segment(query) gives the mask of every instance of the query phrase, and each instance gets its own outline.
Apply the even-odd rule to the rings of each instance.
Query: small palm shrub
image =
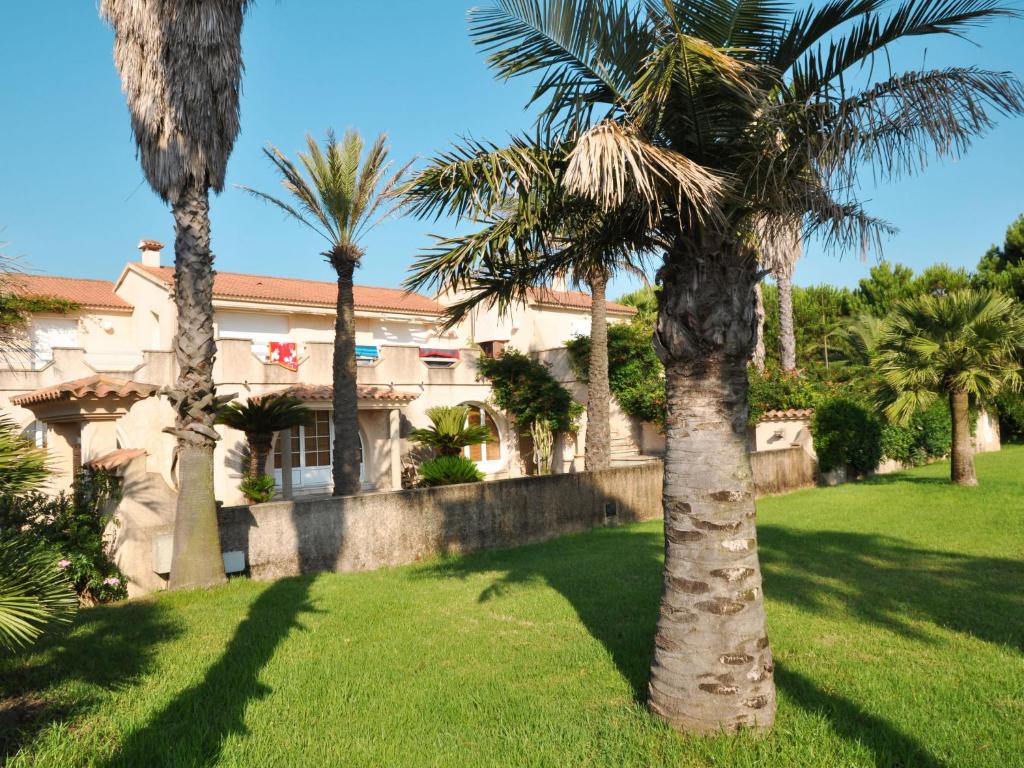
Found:
[[[312,411],[299,399],[288,395],[271,395],[260,398],[251,398],[245,402],[235,401],[221,407],[216,422],[245,433],[249,452],[249,466],[246,473],[247,478],[256,478],[262,476],[272,447],[274,434],[282,430],[308,425],[312,417]]]
[[[10,651],[33,642],[49,626],[69,623],[78,606],[79,601],[69,581],[48,548],[26,536],[0,538],[0,648]]]
[[[463,456],[440,456],[422,463],[419,468],[420,484],[427,487],[478,482],[484,480],[484,475],[478,468],[474,462]]]
[[[249,502],[255,504],[269,502],[273,497],[276,485],[274,478],[265,474],[259,476],[249,476],[243,479],[239,486],[241,491]]]
[[[838,398],[821,404],[815,412],[812,424],[815,448],[821,470],[827,472],[835,469],[846,468],[856,475],[864,475],[876,469],[882,456],[882,428],[879,420],[863,406],[852,400]]]
[[[431,449],[439,456],[459,456],[465,447],[486,442],[490,439],[490,432],[486,426],[468,424],[469,409],[467,406],[435,406],[427,410],[426,414],[432,423],[431,427],[413,429],[408,438],[415,443]]]

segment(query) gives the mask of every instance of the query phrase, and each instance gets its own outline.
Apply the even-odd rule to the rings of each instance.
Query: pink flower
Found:
[[[65,559],[61,559],[57,564],[59,569],[64,570],[71,566],[71,561]]]
[[[106,586],[117,587],[121,584],[120,580],[116,577],[109,577],[104,579],[103,584]]]

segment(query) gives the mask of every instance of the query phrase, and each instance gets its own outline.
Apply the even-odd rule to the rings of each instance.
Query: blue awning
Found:
[[[377,346],[371,346],[357,345],[355,349],[355,356],[358,358],[371,359],[375,360],[379,358],[379,351]]]

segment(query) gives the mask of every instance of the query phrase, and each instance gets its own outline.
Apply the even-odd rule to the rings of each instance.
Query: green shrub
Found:
[[[269,502],[273,497],[276,485],[274,477],[267,475],[261,475],[256,477],[250,476],[245,477],[240,484],[239,488],[249,502],[255,504]]]
[[[1020,393],[1005,390],[995,398],[992,409],[998,417],[1000,426],[1001,439],[1007,442],[1024,440],[1024,392]]]
[[[478,468],[474,462],[463,456],[440,456],[420,464],[419,473],[421,485],[429,487],[455,484],[479,482],[484,479],[484,475]]]
[[[948,408],[943,401],[938,401],[929,407],[915,414],[907,425],[886,424],[882,430],[883,457],[915,466],[919,466],[933,459],[947,455],[951,447],[952,433],[951,420]]]
[[[826,472],[847,466],[855,475],[862,475],[876,469],[882,456],[882,428],[880,422],[867,408],[851,400],[838,398],[822,403],[816,408],[812,423],[814,442],[820,469]]]
[[[118,480],[106,473],[83,471],[76,477],[71,493],[63,493],[52,497],[37,493],[20,496],[0,496],[0,538],[11,540],[23,538],[32,540],[51,552],[52,561],[72,584],[84,603],[106,602],[127,597],[126,579],[110,557],[106,529],[112,518],[120,490]]]
[[[578,427],[578,420],[583,411],[582,405],[574,400],[569,391],[554,378],[546,365],[515,350],[506,350],[499,358],[479,358],[478,367],[481,374],[491,381],[494,403],[512,418],[523,435],[528,434],[531,427],[538,420],[545,421],[553,432],[575,432]]]
[[[652,326],[635,321],[608,325],[608,352],[609,384],[613,395],[624,412],[639,420],[663,425],[665,420],[666,402],[664,368],[654,349],[652,342]],[[574,372],[581,381],[587,382],[589,372],[590,336],[578,336],[566,342]]]
[[[821,398],[820,383],[794,372],[785,372],[771,365],[762,372],[751,366],[748,372],[749,389],[748,400],[750,405],[749,420],[750,424],[756,424],[765,412],[772,410],[784,410],[794,408],[813,408]]]

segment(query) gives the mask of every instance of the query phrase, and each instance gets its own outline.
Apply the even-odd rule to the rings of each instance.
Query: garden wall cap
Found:
[[[272,396],[290,396],[305,401],[333,401],[333,387],[329,385],[317,385],[299,384],[282,389],[263,394],[256,398]],[[410,402],[418,397],[418,393],[396,389],[392,387],[383,386],[357,385],[357,395],[359,400],[367,400],[388,401],[406,403]]]
[[[136,458],[147,455],[147,451],[143,449],[118,449],[91,460],[84,463],[85,466],[95,470],[104,471],[111,471],[127,464]]]
[[[799,409],[793,408],[794,409],[776,410],[771,410],[767,411],[760,417],[759,421],[763,422],[774,421],[795,421],[808,419],[814,414],[814,409],[808,408]]]
[[[92,376],[64,382],[10,398],[13,405],[22,406],[51,401],[92,398],[123,398],[144,399],[156,393],[158,389],[156,385],[140,383],[135,381],[116,379],[101,375]]]

